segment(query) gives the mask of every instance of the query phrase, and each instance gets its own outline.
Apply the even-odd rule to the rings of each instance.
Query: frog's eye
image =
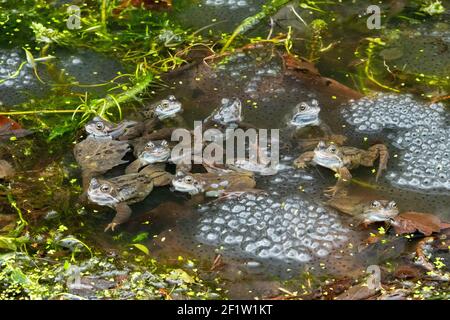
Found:
[[[100,191],[104,193],[106,193],[110,191],[110,186],[106,184],[104,184],[100,187]]]
[[[388,206],[393,209],[397,208],[397,205],[395,201],[391,201]]]
[[[187,176],[184,178],[184,182],[187,183],[191,184],[194,180],[192,176]]]
[[[104,128],[104,123],[99,121],[95,123],[95,125],[98,130],[103,130]]]
[[[380,202],[375,200],[375,201],[372,202],[371,206],[374,208],[378,208],[382,205],[381,204]]]
[[[338,150],[337,149],[336,146],[332,145],[328,148],[329,152],[334,153]]]
[[[155,147],[154,143],[153,142],[149,142],[146,144],[146,147],[147,149],[151,149]]]
[[[161,142],[161,146],[165,147],[168,146],[168,142],[166,140],[162,140]]]
[[[169,106],[169,102],[167,101],[163,101],[161,104],[162,107],[164,108],[168,108]]]
[[[301,111],[305,111],[307,109],[307,105],[303,103],[301,105],[300,103],[299,110]]]

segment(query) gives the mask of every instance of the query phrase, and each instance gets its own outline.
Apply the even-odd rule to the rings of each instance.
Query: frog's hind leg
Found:
[[[337,195],[340,194],[340,195],[345,197],[346,193],[345,189],[350,182],[352,178],[352,176],[350,172],[346,167],[341,167],[338,171],[339,178],[335,185],[335,186],[327,188],[325,191],[325,195],[328,197],[333,198]]]
[[[121,203],[117,205],[116,206],[116,214],[111,223],[108,224],[104,231],[107,232],[110,228],[113,232],[117,225],[124,223],[128,221],[131,215],[132,211],[130,207],[126,204],[125,203]]]
[[[383,171],[387,169],[387,165],[389,158],[389,153],[388,149],[385,145],[381,144],[375,144],[368,149],[368,151],[371,155],[370,159],[365,159],[368,164],[367,166],[373,166],[374,161],[378,158],[379,158],[379,166],[375,181],[379,181],[378,180],[381,175]],[[365,164],[363,163],[363,165],[367,165]]]

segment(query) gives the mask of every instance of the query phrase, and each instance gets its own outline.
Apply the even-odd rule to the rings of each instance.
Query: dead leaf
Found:
[[[222,260],[222,255],[218,254],[215,258],[213,262],[212,267],[211,266],[210,271],[214,271],[221,268],[225,265]]]
[[[22,137],[32,133],[31,132],[22,128],[18,123],[11,119],[5,116],[0,115],[0,140],[8,140],[12,137]]]
[[[394,218],[392,224],[396,233],[401,234],[409,233],[413,233],[417,231],[427,236],[428,236],[435,232],[438,233],[444,229],[450,228],[450,224],[441,221],[439,217],[430,214],[410,211],[412,212],[405,212],[400,214]]]
[[[396,278],[404,280],[405,279],[418,279],[421,273],[420,271],[417,267],[405,264],[406,265],[401,265],[397,267],[394,273],[394,275]]]
[[[322,77],[313,63],[303,58],[294,56],[289,54],[284,54],[282,57],[286,74],[301,78],[308,78],[310,83],[315,86],[318,86],[331,97],[332,96],[339,100],[339,97],[344,97],[346,99],[359,99],[363,97],[362,94],[330,78]]]
[[[332,299],[339,295],[343,294],[344,292],[350,288],[352,284],[352,279],[347,277],[346,277],[341,279],[337,280],[330,284],[326,285],[325,286],[321,288],[321,293],[319,294],[323,297],[325,297],[323,293],[326,293],[326,299]]]
[[[303,58],[294,56],[289,54],[284,54],[282,57],[285,68],[289,70],[295,70],[299,71],[303,73],[309,73],[315,75],[319,75],[319,71],[318,70],[314,65],[314,64],[307,60]]]
[[[370,288],[365,284],[359,284],[349,288],[348,290],[341,294],[336,297],[335,300],[363,300],[368,299],[378,294],[380,290],[380,288]]]

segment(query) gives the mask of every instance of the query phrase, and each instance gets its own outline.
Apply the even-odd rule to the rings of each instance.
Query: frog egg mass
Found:
[[[212,6],[223,7],[227,7],[232,10],[247,7],[249,6],[248,2],[244,0],[206,0],[204,5]]]
[[[262,259],[271,258],[277,260],[304,263],[319,258],[324,258],[337,249],[346,244],[349,239],[347,234],[350,230],[341,223],[338,214],[331,209],[327,209],[299,196],[292,196],[283,200],[264,195],[247,194],[242,197],[204,205],[198,210],[203,213],[198,226],[197,237],[201,242],[214,245],[220,245],[238,253]]]
[[[2,104],[9,105],[25,101],[28,97],[28,95],[24,93],[28,90],[32,91],[33,95],[39,86],[39,85],[31,67],[25,60],[25,54],[17,50],[10,50],[0,49],[0,105]]]
[[[362,133],[379,132],[386,128],[397,129],[408,129],[420,125],[428,126],[432,124],[435,125],[444,124],[445,116],[445,107],[441,104],[434,104],[428,105],[416,100],[410,95],[380,94],[374,98],[366,97],[352,102],[342,110],[342,115],[347,122],[355,127],[357,131]]]
[[[387,128],[387,137],[394,147],[400,149],[397,165],[388,170],[387,178],[394,186],[416,190],[442,192],[450,191],[450,150],[448,144],[450,137],[449,117],[443,105],[439,103],[427,104],[414,99],[410,95],[380,94],[373,98],[365,98],[352,102],[342,110],[342,117],[355,128],[357,132],[368,134],[381,132]]]

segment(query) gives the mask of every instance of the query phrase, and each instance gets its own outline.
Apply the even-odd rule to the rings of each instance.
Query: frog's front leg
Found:
[[[389,158],[389,153],[388,149],[385,145],[381,144],[377,144],[372,146],[368,149],[369,156],[365,159],[366,164],[363,165],[369,166],[373,166],[373,164],[378,157],[379,159],[379,166],[378,171],[376,177],[376,181],[379,181],[378,180],[381,175],[383,171],[387,169],[387,165]]]
[[[302,154],[296,159],[294,161],[294,167],[301,169],[306,168],[312,161],[314,157],[314,151],[309,151]]]
[[[108,224],[104,231],[107,232],[110,228],[113,232],[114,231],[116,226],[120,224],[124,223],[128,221],[131,215],[132,211],[130,207],[125,203],[120,203],[115,206],[116,211],[116,214],[111,223]]]
[[[352,176],[349,170],[346,167],[342,167],[338,169],[337,168],[338,180],[335,185],[335,186],[327,188],[325,191],[325,195],[329,197],[333,198],[339,193],[341,193],[350,182],[352,178]]]

